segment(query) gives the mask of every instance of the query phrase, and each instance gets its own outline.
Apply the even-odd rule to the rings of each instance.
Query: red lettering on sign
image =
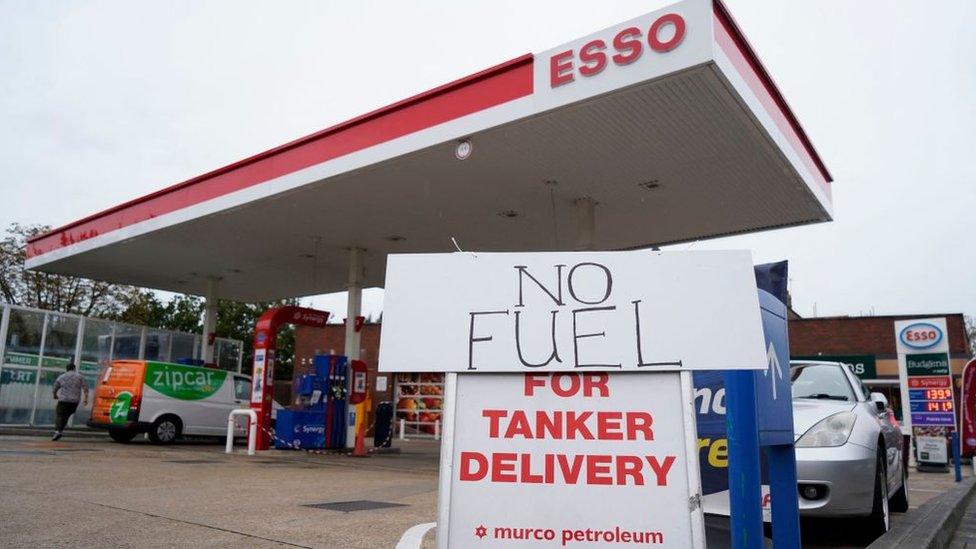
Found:
[[[626,485],[628,477],[632,478],[636,486],[644,486],[644,477],[641,471],[643,464],[641,458],[637,456],[625,456],[618,456],[617,460],[616,481],[618,485]]]
[[[556,457],[559,464],[560,471],[567,484],[576,484],[583,465],[584,457],[578,455],[573,457],[573,463],[571,467],[568,461],[569,457],[563,454],[556,455]]]
[[[518,455],[514,453],[494,453],[492,456],[492,462],[491,481],[496,482],[513,483],[518,481],[515,464]]]
[[[620,65],[625,65],[636,61],[641,55],[643,51],[642,43],[639,39],[641,36],[641,31],[636,27],[630,27],[621,31],[614,37],[613,42],[614,49],[619,52],[612,57],[615,64]]]
[[[530,470],[531,461],[531,454],[521,454],[521,464],[520,462],[521,475],[520,482],[525,483],[543,483],[543,475],[532,474]]]
[[[517,435],[527,439],[533,438],[532,431],[524,411],[520,410],[515,410],[512,415],[512,419],[510,422],[504,438],[513,438]]]
[[[638,432],[642,433],[644,440],[650,441],[654,440],[653,432],[651,428],[653,421],[651,413],[638,411],[636,412],[628,413],[626,417],[627,421],[627,440],[635,440]]]
[[[499,435],[499,420],[507,416],[507,410],[500,410],[486,409],[482,411],[483,417],[489,418],[489,436],[496,439]]]
[[[589,41],[577,50],[571,49],[553,55],[550,59],[550,87],[554,88],[574,81],[576,72],[585,77],[591,77],[597,75],[605,69],[608,63],[607,41],[603,39],[595,39]],[[659,53],[666,53],[678,47],[682,42],[686,34],[686,22],[679,14],[671,13],[660,17],[653,22],[647,32],[647,42],[652,51]],[[641,29],[637,27],[629,27],[616,32],[611,41],[613,53],[610,57],[615,65],[622,66],[628,65],[641,58],[644,48],[640,39],[642,35]],[[578,54],[580,64],[578,68],[574,65],[574,60]],[[662,40],[662,35],[669,36]]]
[[[648,33],[648,41],[651,48],[656,52],[663,53],[671,50],[677,47],[683,39],[685,34],[685,21],[680,15],[672,13],[663,16],[658,19],[652,24]],[[659,34],[662,28],[669,24],[674,25],[674,33],[672,37],[666,41],[659,40]]]
[[[476,452],[461,452],[460,457],[460,472],[459,479],[463,481],[479,481],[486,477],[488,469],[488,462],[486,458],[483,454]],[[472,465],[476,465],[477,469],[472,471],[471,468]]]
[[[587,458],[587,483],[593,485],[611,485],[613,482],[613,478],[611,475],[611,464],[613,461],[613,457],[609,455],[589,455]]]
[[[562,397],[568,397],[575,396],[579,391],[581,386],[580,377],[578,374],[571,374],[557,373],[552,376],[552,390],[555,395]],[[568,379],[571,381],[568,389],[564,389],[561,380]]]
[[[597,414],[597,438],[601,440],[623,440],[623,435],[621,428],[621,423],[623,415],[621,412],[611,412],[601,412]]]
[[[550,71],[551,87],[556,87],[571,82],[575,79],[572,60],[573,54],[573,50],[568,50],[550,57]]]
[[[589,411],[583,412],[578,415],[576,411],[568,411],[566,414],[566,439],[575,440],[578,432],[583,440],[593,440],[593,434],[585,424],[586,420],[594,413]]]
[[[580,74],[587,77],[594,76],[603,70],[606,66],[607,62],[607,58],[604,52],[606,45],[604,41],[598,39],[589,42],[580,49],[580,60],[582,64],[579,69]]]
[[[647,456],[647,460],[650,466],[657,478],[657,486],[667,486],[667,475],[671,468],[675,460],[675,456],[667,456],[662,464],[658,461],[656,456]]]

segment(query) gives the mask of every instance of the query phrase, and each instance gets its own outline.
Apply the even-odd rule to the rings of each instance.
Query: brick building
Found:
[[[949,314],[903,315],[891,316],[791,318],[789,322],[790,353],[792,357],[812,358],[819,357],[823,360],[836,360],[860,357],[865,371],[858,373],[863,380],[898,380],[898,366],[894,325],[895,321],[934,317],[946,317],[951,367],[954,375],[961,375],[962,369],[973,354],[967,334],[963,314]]]
[[[962,369],[973,356],[973,350],[967,334],[965,320],[961,313],[949,314],[901,315],[884,316],[796,318],[790,317],[789,324],[790,356],[795,359],[812,359],[844,362],[852,365],[857,375],[863,380],[870,390],[885,394],[898,419],[902,420],[901,396],[899,388],[899,372],[894,325],[895,321],[937,317],[945,317],[949,347],[950,366],[955,380],[956,398],[960,394]]]

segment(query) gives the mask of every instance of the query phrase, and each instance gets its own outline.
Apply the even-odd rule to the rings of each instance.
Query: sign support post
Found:
[[[725,375],[727,410],[729,454],[728,466],[732,548],[750,548],[762,543],[763,525],[761,506],[761,483],[760,456],[756,402],[755,373],[750,371],[727,371]]]

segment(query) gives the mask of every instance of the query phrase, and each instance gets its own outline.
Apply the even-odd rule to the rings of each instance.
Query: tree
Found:
[[[218,336],[243,340],[243,361],[244,365],[250,365],[253,359],[253,339],[255,326],[258,319],[265,311],[273,307],[300,304],[297,299],[284,299],[286,300],[249,303],[229,301],[219,301],[216,332]],[[275,366],[275,378],[289,380],[292,378],[294,354],[294,326],[287,324],[280,328],[278,335],[277,352]]]
[[[969,342],[970,346],[970,351],[976,355],[976,319],[970,316],[965,316],[965,327]]]
[[[27,270],[25,266],[27,239],[49,231],[51,227],[44,225],[22,225],[14,222],[7,228],[5,237],[0,242],[0,298],[11,304],[89,316],[109,317],[120,313],[139,291],[131,286],[113,284],[75,277]]]
[[[200,333],[202,329],[203,301],[200,297],[178,294],[173,296],[166,302],[161,301],[157,293],[150,290],[139,290],[128,298],[125,304],[125,309],[110,318],[117,321],[190,333]]]

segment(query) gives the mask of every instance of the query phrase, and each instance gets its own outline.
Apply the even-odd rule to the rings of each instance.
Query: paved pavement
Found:
[[[972,549],[976,548],[976,498],[972,498],[967,506],[959,525],[951,541],[950,546],[951,549]]]
[[[128,445],[114,444],[106,438],[75,438],[68,436],[56,443],[38,437],[0,436],[0,545],[7,547],[104,546],[127,547],[337,547],[364,548],[393,547],[401,534],[414,524],[433,521],[436,507],[437,471],[436,447],[428,443],[403,443],[403,453],[361,459],[342,456],[312,456],[294,452],[272,452],[254,457],[223,454],[220,445],[195,443],[158,448],[139,441]],[[374,510],[346,512],[306,507],[310,504],[367,500],[401,505]]]
[[[0,539],[4,547],[68,546],[170,547],[183,546],[234,547],[393,547],[403,532],[415,525],[436,520],[438,445],[430,440],[397,442],[403,453],[360,459],[337,455],[327,456],[273,450],[254,457],[222,454],[223,447],[214,442],[189,442],[167,447],[152,446],[141,440],[125,445],[113,443],[105,437],[67,436],[59,443],[31,436],[0,436]],[[871,541],[861,537],[856,521],[802,521],[804,547],[862,547]],[[910,498],[912,509],[952,487],[952,474],[911,473]],[[396,505],[378,509],[347,512],[312,507],[308,505],[362,500]],[[976,507],[973,503],[957,537],[961,543],[976,541]],[[433,531],[427,535],[424,547],[432,547]],[[902,515],[893,514],[895,524]]]

